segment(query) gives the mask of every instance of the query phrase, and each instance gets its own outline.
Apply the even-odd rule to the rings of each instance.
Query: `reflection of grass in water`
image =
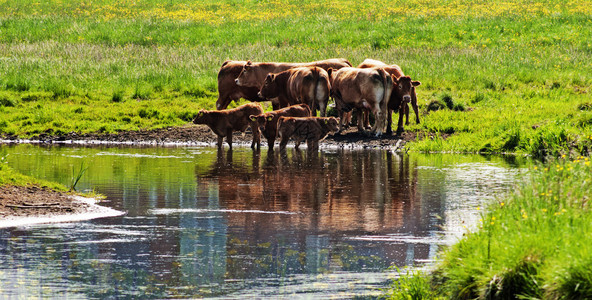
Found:
[[[551,161],[546,165],[534,167],[514,194],[508,198],[492,205],[482,217],[480,230],[466,234],[464,239],[443,253],[441,261],[431,275],[430,279],[422,283],[427,287],[435,290],[441,295],[457,299],[482,298],[514,299],[518,298],[555,299],[592,299],[592,244],[588,242],[592,231],[592,211],[590,207],[589,198],[592,193],[592,183],[589,178],[592,173],[592,164],[589,157],[578,157],[572,160],[562,159]],[[411,277],[403,280],[419,280]],[[420,277],[424,275],[412,274]]]

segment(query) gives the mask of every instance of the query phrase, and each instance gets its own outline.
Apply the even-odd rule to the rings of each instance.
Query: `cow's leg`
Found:
[[[405,119],[406,117],[405,125],[409,125],[409,106],[406,102],[404,105],[404,109]]]
[[[250,126],[253,136],[253,140],[251,146],[252,149],[255,149],[255,146],[258,151],[260,149],[261,139],[261,134],[259,128],[258,123],[252,121]]]
[[[319,145],[318,140],[314,139],[307,139],[307,144],[308,150],[309,152],[313,152],[318,151],[318,149]]]
[[[387,116],[387,122],[386,131],[386,135],[392,135],[392,115],[393,111],[392,109],[388,109]]]
[[[377,137],[381,136],[384,129],[384,125],[386,116],[385,117],[384,113],[379,110],[377,110],[374,114],[376,120],[374,125],[372,128],[371,132]]]
[[[397,135],[401,134],[402,133],[404,129],[403,128],[403,116],[405,108],[403,107],[407,107],[407,104],[403,103],[404,104],[400,106],[399,111],[399,116],[397,130]]]
[[[218,135],[217,138],[218,138],[217,145],[218,149],[222,149],[222,146],[224,137],[220,135]]]
[[[415,113],[416,119],[416,123],[418,124],[420,123],[418,106],[417,101],[417,96],[416,94],[415,87],[412,87],[411,96],[411,102],[413,109]]]
[[[363,112],[364,118],[364,125],[366,129],[371,129],[370,120],[369,121],[370,110],[366,109],[365,108]]]
[[[269,151],[273,151],[275,142],[275,137],[272,137],[267,139],[268,143]]]
[[[298,150],[299,148],[299,146],[302,140],[299,138],[295,138],[295,149]]]
[[[282,135],[281,138],[279,147],[280,151],[285,150],[287,144],[289,140],[289,137],[286,135]]]
[[[364,109],[356,109],[357,117],[357,123],[358,131],[361,132],[365,132],[363,116],[363,113]]]
[[[346,120],[346,113],[341,110],[338,110],[339,122],[339,130],[335,133],[336,135],[341,133],[342,132],[344,128],[344,124]]]
[[[230,128],[228,129],[227,130],[227,137],[226,135],[228,146],[229,144],[230,151],[232,148],[232,129]]]

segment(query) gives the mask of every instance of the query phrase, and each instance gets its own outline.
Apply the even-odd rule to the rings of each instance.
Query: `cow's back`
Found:
[[[243,98],[249,101],[261,101],[257,94],[259,89],[255,87],[238,86],[235,82],[236,77],[239,75],[246,61],[237,61],[227,60],[222,65],[217,75],[218,87],[218,99],[216,103],[216,108],[219,110],[226,109],[231,101]]]
[[[391,65],[388,65],[384,62],[372,59],[365,59],[359,66],[358,64],[358,68],[371,68],[380,67],[382,68],[391,75],[395,75],[398,78],[404,76],[404,74],[402,70],[399,66],[395,64]]]

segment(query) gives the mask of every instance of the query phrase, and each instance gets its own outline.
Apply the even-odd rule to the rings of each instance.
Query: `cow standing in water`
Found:
[[[306,117],[311,115],[311,111],[307,104],[298,104],[281,109],[256,115],[250,115],[251,120],[257,123],[261,132],[268,142],[269,150],[273,151],[274,146],[278,133],[278,124],[280,117]]]
[[[340,117],[340,122],[339,133],[343,130],[344,122],[343,115],[354,108],[358,108],[358,131],[364,132],[362,112],[365,108],[369,110],[375,115],[375,122],[371,132],[377,136],[381,136],[384,129],[387,110],[387,106],[393,87],[392,77],[383,68],[368,68],[364,69],[356,68],[343,68],[335,71],[329,70],[331,82],[331,93],[336,102],[336,106]]]
[[[416,124],[420,123],[415,87],[421,84],[419,81],[411,81],[411,90],[407,93],[404,89],[407,83],[403,82],[398,87],[398,91],[394,89],[388,104],[389,111],[388,116],[387,129],[386,134],[392,134],[392,114],[395,110],[400,111],[399,121],[397,130],[397,134],[403,131],[402,119],[401,114],[404,113],[406,117],[406,125],[409,125],[409,109],[408,104],[411,103],[413,109],[416,117]],[[388,65],[380,61],[369,59],[365,59],[357,68],[364,68],[381,67],[390,74],[394,76],[393,79],[398,79],[405,76],[401,68],[397,65]],[[410,96],[410,98],[405,98],[406,94]]]
[[[279,106],[281,108],[300,103],[308,104],[312,111],[312,116],[316,116],[316,108],[319,108],[321,116],[324,117],[326,113],[326,108],[329,100],[330,86],[328,74],[324,69],[317,67],[297,67],[278,73],[271,73],[267,75],[263,85],[259,93],[259,97],[270,99],[278,99]]]
[[[193,124],[206,124],[218,137],[217,145],[220,150],[222,147],[223,139],[225,136],[231,150],[232,148],[232,135],[233,131],[237,131],[244,132],[250,125],[253,137],[251,148],[260,148],[260,135],[259,128],[256,123],[249,118],[252,115],[258,115],[264,112],[260,104],[256,103],[249,103],[233,109],[218,111],[212,111],[200,110],[193,120]]]

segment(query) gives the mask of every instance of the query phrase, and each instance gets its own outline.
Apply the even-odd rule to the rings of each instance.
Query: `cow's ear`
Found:
[[[271,74],[271,73],[267,75],[266,80],[266,81],[273,82],[275,78],[275,74]]]
[[[421,82],[419,81],[412,81],[412,86],[417,86],[421,85]]]
[[[246,66],[251,66],[252,65],[252,61],[248,60],[246,64]]]

